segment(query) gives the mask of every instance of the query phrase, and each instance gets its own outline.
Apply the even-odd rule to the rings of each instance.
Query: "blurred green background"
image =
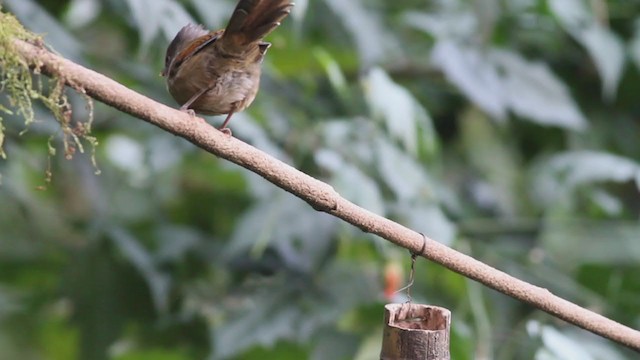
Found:
[[[505,271],[630,326],[640,328],[640,2],[621,0],[438,0],[298,0],[293,14],[267,39],[274,44],[265,59],[261,90],[253,105],[230,122],[234,135],[307,173],[330,183],[346,198]],[[405,299],[392,291],[406,283],[409,253],[319,212],[250,172],[201,151],[184,140],[96,102],[93,134],[97,139],[96,166],[92,165],[90,144],[84,142],[85,151],[65,160],[59,125],[42,106],[36,106],[36,121],[25,130],[24,118],[3,113],[6,158],[0,164],[0,359],[376,359],[381,348],[383,304]],[[159,75],[167,44],[181,26],[191,21],[213,28],[223,27],[235,4],[230,0],[5,0],[0,3],[62,55],[106,75],[158,101],[174,106]],[[451,359],[633,359],[633,353],[613,343],[584,332],[427,261],[418,260],[414,301],[443,306],[453,311]],[[87,100],[69,91],[74,123],[88,120]],[[58,154],[48,157],[49,137]],[[9,106],[4,92],[0,104]]]

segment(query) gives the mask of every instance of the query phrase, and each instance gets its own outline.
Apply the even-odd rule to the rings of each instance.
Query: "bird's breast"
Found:
[[[260,79],[260,64],[256,62],[247,63],[241,59],[233,59],[216,56],[216,52],[207,50],[198,53],[180,65],[174,76],[168,79],[168,87],[169,91],[176,101],[181,105],[187,102],[196,94],[205,89],[209,89],[193,103],[189,108],[198,113],[209,115],[225,114],[242,110],[248,106],[254,99],[258,90]]]

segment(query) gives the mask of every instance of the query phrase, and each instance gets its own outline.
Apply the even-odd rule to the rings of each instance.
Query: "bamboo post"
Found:
[[[385,309],[385,325],[382,348],[380,356],[380,360],[450,360],[450,332],[451,312],[444,308],[434,306],[407,303],[403,304],[386,304]]]

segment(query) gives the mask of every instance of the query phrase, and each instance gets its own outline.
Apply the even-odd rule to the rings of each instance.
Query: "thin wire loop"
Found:
[[[427,242],[426,237],[423,233],[419,233],[423,236],[423,244],[421,250],[417,253],[411,251],[411,264],[409,278],[409,283],[405,286],[395,292],[396,294],[406,290],[408,299],[405,303],[412,303],[411,290],[412,285],[413,287],[414,282],[415,270],[415,266],[416,260],[419,255],[423,254],[426,249],[426,244]]]

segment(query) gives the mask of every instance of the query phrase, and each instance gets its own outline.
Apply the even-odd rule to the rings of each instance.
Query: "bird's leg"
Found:
[[[227,129],[227,124],[228,124],[233,114],[234,114],[238,107],[238,103],[234,103],[223,123],[220,127],[219,130],[229,136],[233,135],[231,131],[228,127]]]
[[[195,94],[186,102],[179,108],[180,111],[188,113],[190,116],[195,117],[195,113],[194,110],[188,108],[204,94],[212,88],[210,87],[206,87],[201,90]]]
[[[231,118],[234,113],[232,110],[227,116],[223,123],[219,128],[220,131],[229,136],[233,135],[231,129],[226,127]]]

